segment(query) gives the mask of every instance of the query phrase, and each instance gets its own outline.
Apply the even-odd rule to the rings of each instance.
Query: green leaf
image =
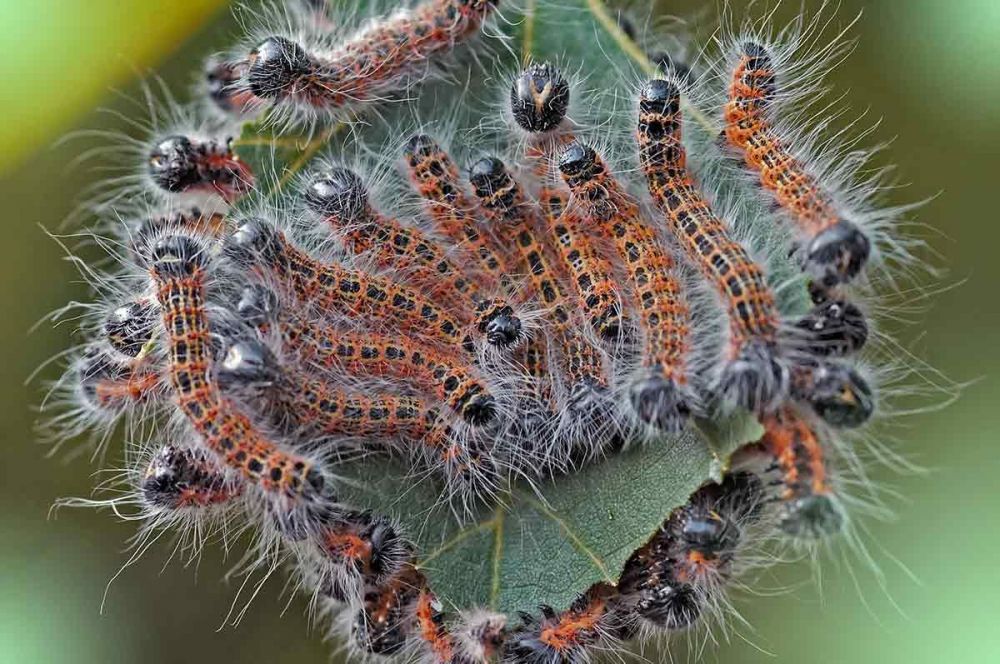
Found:
[[[763,431],[753,416],[742,411],[722,421],[699,420],[689,431],[630,449],[576,473],[539,482],[533,487],[522,481],[509,488],[497,507],[481,508],[461,521],[440,500],[440,487],[428,479],[415,480],[395,461],[371,458],[337,468],[343,484],[342,498],[351,504],[395,517],[418,547],[420,563],[438,597],[450,608],[490,607],[504,612],[531,611],[540,603],[563,608],[596,581],[615,582],[630,554],[650,537],[673,509],[683,504],[696,488],[725,471],[732,451],[761,437]],[[526,58],[564,63],[587,73],[589,86],[620,90],[623,95],[631,95],[630,84],[655,70],[642,52],[619,30],[612,13],[598,0],[563,0],[559,2],[528,2],[524,21],[512,21],[510,49],[499,49],[500,66],[513,73]],[[421,111],[399,105],[380,110],[381,120],[347,133],[334,128],[311,137],[270,136],[268,125],[248,124],[236,144],[239,154],[260,173],[273,173],[263,195],[286,196],[285,185],[324,149],[337,155],[340,141],[363,140],[376,147]],[[458,100],[454,82],[440,81],[426,85],[413,105],[427,109],[475,105],[475,99],[493,99],[497,77],[472,75],[468,80],[481,82]],[[718,132],[711,120],[694,109],[689,109],[694,140],[707,145]],[[616,121],[632,122],[631,114],[622,114]],[[480,118],[472,117],[466,126],[473,126]]]
[[[414,486],[404,471],[393,463],[368,460],[338,471],[353,480],[344,497],[355,505],[394,516],[422,551],[420,563],[440,599],[456,607],[487,606],[503,611],[530,610],[540,602],[563,608],[590,585],[600,581],[615,582],[630,554],[647,540],[673,508],[684,503],[690,494],[710,477],[717,458],[715,450],[729,451],[760,437],[759,425],[749,425],[752,418],[741,416],[712,427],[711,450],[699,433],[708,423],[700,422],[696,430],[639,446],[575,473],[546,481],[533,488],[522,482],[514,486],[497,508],[479,510],[470,521],[460,526],[445,506],[438,504],[438,489],[427,483]]]

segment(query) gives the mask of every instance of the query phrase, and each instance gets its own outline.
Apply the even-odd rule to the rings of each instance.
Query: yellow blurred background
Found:
[[[0,471],[0,663],[327,662],[331,648],[307,628],[302,601],[294,601],[282,617],[281,581],[269,583],[240,626],[220,629],[240,581],[221,582],[226,566],[219,551],[209,550],[197,568],[162,567],[169,549],[157,547],[112,583],[101,615],[104,588],[125,559],[124,543],[134,529],[106,514],[68,510],[47,521],[50,504],[58,496],[87,495],[99,477],[86,459],[46,458],[31,429],[41,386],[23,382],[36,367],[68,344],[69,328],[30,327],[45,314],[84,293],[77,274],[42,228],[56,229],[82,189],[101,174],[70,164],[79,146],[53,143],[70,129],[115,126],[115,119],[91,111],[98,106],[122,107],[109,88],[136,95],[135,73],[154,68],[179,89],[193,79],[198,60],[236,35],[220,0],[0,0],[0,312],[1,439],[6,455]],[[726,646],[706,650],[705,661],[888,664],[992,663],[1000,661],[1000,572],[996,553],[1000,548],[1000,454],[1000,387],[995,378],[1000,361],[998,166],[1000,161],[1000,1],[988,0],[842,0],[843,17],[864,9],[857,51],[833,77],[856,105],[884,118],[882,136],[898,136],[889,153],[911,186],[897,193],[900,203],[939,194],[920,213],[920,220],[937,231],[930,240],[951,269],[946,281],[957,286],[935,298],[933,309],[907,332],[921,354],[955,380],[980,379],[954,407],[911,419],[905,452],[933,473],[923,476],[877,475],[907,498],[895,505],[899,522],[874,526],[889,596],[862,570],[857,587],[847,568],[824,563],[821,594],[812,583],[793,585],[811,574],[803,567],[783,569],[762,585],[792,590],[739,605],[752,628],[739,627]],[[694,0],[661,0],[658,11],[687,15],[703,3]],[[674,659],[698,658],[678,641]],[[747,2],[729,0],[736,16]],[[919,582],[891,560],[898,557]],[[806,8],[816,8],[820,0],[803,0]]]

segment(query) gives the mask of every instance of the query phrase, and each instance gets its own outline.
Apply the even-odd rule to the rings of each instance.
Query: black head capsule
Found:
[[[262,261],[271,266],[277,266],[283,253],[281,237],[280,233],[273,225],[262,219],[254,218],[245,222],[230,236],[224,242],[224,253],[229,260],[242,264],[252,264]]]
[[[679,111],[680,95],[680,89],[673,83],[663,79],[652,79],[644,84],[640,92],[640,112],[661,115],[674,115]]]
[[[203,183],[199,165],[200,164],[199,147],[190,139],[181,135],[173,135],[161,139],[150,151],[148,161],[148,175],[158,187],[172,193],[180,193]]]
[[[558,165],[561,174],[572,189],[577,183],[587,182],[593,179],[598,173],[597,153],[593,148],[577,141],[573,141],[564,149],[559,158]]]
[[[169,276],[191,275],[196,269],[204,267],[205,259],[203,247],[192,238],[182,235],[169,235],[161,238],[154,243],[150,250],[149,262],[155,272]]]
[[[341,167],[336,167],[323,174],[310,184],[305,194],[305,202],[309,209],[324,218],[347,222],[359,221],[369,215],[369,200],[364,182],[354,171]]]
[[[829,362],[820,362],[812,371],[811,382],[804,390],[803,396],[822,419],[832,426],[840,428],[856,428],[865,423],[875,411],[875,401],[871,388],[862,376],[852,368],[839,363]]]
[[[486,157],[475,162],[469,171],[469,180],[476,196],[484,208],[502,215],[512,214],[516,212],[515,207],[517,203],[518,189],[511,175],[502,161],[494,157]]]
[[[278,296],[274,291],[262,285],[256,284],[246,285],[241,294],[237,306],[237,312],[241,320],[254,327],[259,327],[274,320],[278,307]]]
[[[827,287],[832,287],[850,281],[861,272],[870,255],[871,245],[869,238],[854,224],[844,219],[819,233],[809,242],[804,259],[804,269],[821,284]]]
[[[490,345],[503,348],[513,345],[521,338],[522,328],[521,322],[511,307],[505,306],[481,326],[481,331],[485,333],[487,341]]]
[[[744,346],[736,358],[727,363],[720,377],[719,387],[726,400],[737,404],[756,413],[768,411],[787,394],[790,378],[788,369],[778,357],[774,345],[763,341],[752,341]]]
[[[713,556],[732,551],[738,543],[739,535],[734,525],[727,519],[713,511],[705,510],[693,510],[684,520],[681,530],[680,535],[687,546],[703,554]]]
[[[109,345],[115,350],[129,357],[137,357],[146,345],[150,342],[158,317],[157,309],[152,302],[145,300],[136,300],[122,305],[113,310],[105,321],[104,326],[104,332]]]
[[[217,380],[223,389],[245,387],[270,387],[280,380],[281,370],[276,358],[267,346],[257,341],[240,341],[229,347],[222,361],[217,367]]]
[[[486,198],[511,185],[511,177],[502,161],[495,157],[484,157],[473,164],[469,171],[469,180],[477,197]]]
[[[512,115],[515,121],[523,130],[534,133],[546,132],[555,129],[566,116],[570,99],[570,86],[558,69],[548,63],[536,63],[523,70],[513,83],[510,92],[510,102]]]
[[[174,509],[188,505],[204,505],[232,495],[234,488],[227,481],[225,475],[213,469],[207,457],[201,451],[165,445],[156,454],[147,468],[141,484],[142,499],[150,506],[163,508]]]
[[[783,504],[779,520],[779,528],[790,536],[805,540],[819,540],[833,536],[841,532],[847,520],[845,513],[838,503],[832,496],[825,494],[815,494],[794,499]]]
[[[124,365],[112,359],[108,353],[93,348],[89,350],[76,367],[76,378],[80,393],[92,406],[103,407],[107,406],[97,397],[97,387],[100,382],[110,380],[116,380],[126,374],[127,370]]]
[[[295,42],[279,36],[271,36],[263,41],[250,53],[246,75],[247,84],[254,95],[267,99],[280,99],[290,92],[296,82],[313,70],[313,63],[303,48]]]
[[[410,137],[404,146],[403,151],[404,157],[418,157],[425,158],[440,151],[440,147],[433,138],[425,134],[417,134]]]
[[[856,305],[844,300],[827,300],[816,305],[811,311],[794,324],[807,350],[814,355],[842,357],[859,351],[867,341],[869,330],[864,314]]]
[[[684,395],[674,382],[658,374],[654,374],[637,382],[631,389],[630,397],[634,411],[641,420],[662,432],[671,433],[681,431],[691,414],[691,408]]]

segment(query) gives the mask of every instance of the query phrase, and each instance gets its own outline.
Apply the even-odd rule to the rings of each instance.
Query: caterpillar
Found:
[[[842,531],[846,523],[847,516],[834,491],[825,453],[814,427],[792,408],[786,408],[764,419],[765,434],[759,443],[741,454],[744,458],[763,453],[769,464],[762,473],[764,477],[776,472],[778,512],[777,517],[779,528],[790,537],[807,541],[827,538]],[[737,464],[747,463],[738,459]]]
[[[664,212],[666,223],[680,243],[690,262],[697,266],[715,288],[725,303],[729,321],[730,337],[726,363],[720,378],[720,388],[723,395],[752,411],[772,411],[788,392],[788,370],[781,361],[778,343],[780,319],[772,292],[767,285],[761,268],[750,257],[744,247],[732,239],[723,222],[713,212],[687,171],[685,150],[681,142],[680,89],[666,80],[656,79],[646,83],[641,90],[637,132],[641,164],[651,195]]]
[[[310,184],[305,197],[307,205],[315,212],[321,215],[334,231],[340,234],[352,253],[372,253],[379,264],[392,266],[409,272],[408,278],[428,289],[437,297],[454,303],[450,308],[456,316],[469,317],[479,297],[476,283],[447,257],[437,241],[382,214],[373,208],[363,181],[354,171],[338,166],[324,173]]]
[[[496,6],[496,0],[428,0],[410,10],[403,10],[383,20],[373,21],[339,44],[324,38],[315,50],[280,35],[272,35],[257,43],[240,63],[244,75],[233,89],[238,93],[249,92],[264,104],[290,117],[342,116],[344,111],[363,104],[384,100],[389,96],[405,91],[410,79],[418,77],[427,62],[473,36]]]
[[[829,287],[850,281],[861,272],[871,253],[871,242],[865,233],[837,210],[831,195],[809,171],[777,134],[769,117],[778,82],[773,60],[767,49],[759,43],[747,42],[740,47],[739,61],[732,73],[724,116],[725,122],[724,135],[729,144],[740,151],[748,167],[758,174],[762,186],[772,194],[777,205],[787,213],[804,237],[803,260],[805,270],[822,285]]]
[[[681,429],[694,408],[684,390],[688,382],[686,356],[689,351],[690,318],[680,283],[674,273],[673,260],[660,245],[652,230],[641,219],[637,202],[628,195],[593,148],[574,141],[566,147],[559,159],[559,169],[572,194],[570,204],[580,206],[584,218],[601,229],[602,233],[613,240],[619,258],[631,278],[633,305],[637,312],[643,339],[642,362],[645,374],[633,384],[631,396],[633,407],[641,419],[663,431],[673,432]]]
[[[520,184],[515,180],[500,159],[488,157],[476,162],[470,170],[470,181],[488,219],[497,226],[498,234],[513,233],[515,252],[518,257],[517,271],[525,273],[531,285],[531,292],[547,310],[547,315],[555,340],[563,350],[563,368],[572,386],[571,404],[596,398],[595,393],[607,388],[602,359],[597,349],[592,346],[574,329],[571,310],[567,308],[568,297],[562,283],[562,278],[550,260],[547,249],[535,232],[537,220]]]
[[[178,510],[189,508],[199,509],[230,502],[241,495],[243,488],[240,483],[225,475],[203,451],[171,445],[163,445],[152,458],[143,476],[140,489],[144,502],[155,509]]]
[[[606,584],[597,584],[582,595],[564,612],[558,613],[551,607],[541,606],[541,618],[526,614],[521,614],[521,624],[508,634],[501,659],[505,663],[541,664],[545,662],[568,661],[580,661],[588,651],[602,647],[608,647],[615,637],[617,618],[613,610],[614,589]]]
[[[298,316],[283,315],[273,310],[269,301],[277,301],[277,295],[263,287],[246,286],[236,307],[239,315],[265,332],[273,326],[282,340],[283,351],[292,355],[303,365],[373,377],[394,377],[413,380],[418,386],[431,392],[462,416],[467,423],[478,426],[490,422],[496,414],[497,401],[475,367],[469,365],[466,359],[405,337],[375,332],[364,333],[335,330]]]
[[[249,166],[232,151],[231,142],[214,139],[200,139],[178,134],[158,138],[148,154],[147,173],[153,184],[160,189],[171,194],[186,194],[206,192],[217,193],[226,203],[232,203],[254,187],[254,176]]]

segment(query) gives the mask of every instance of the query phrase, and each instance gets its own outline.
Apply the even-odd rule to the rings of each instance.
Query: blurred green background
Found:
[[[235,34],[221,0],[0,0],[0,229],[0,312],[1,439],[7,456],[0,469],[0,663],[327,662],[330,648],[307,628],[302,602],[293,602],[282,619],[281,582],[270,582],[239,627],[219,630],[237,588],[220,580],[226,565],[218,551],[208,550],[197,569],[163,565],[168,548],[158,547],[111,585],[103,615],[99,611],[105,586],[124,560],[123,543],[134,527],[90,511],[63,510],[56,521],[46,517],[55,497],[90,494],[96,468],[83,459],[46,458],[31,429],[41,387],[23,381],[38,365],[67,345],[69,329],[29,328],[47,313],[83,293],[76,274],[41,227],[57,228],[83,187],[101,174],[69,164],[80,146],[52,144],[72,127],[105,127],[114,121],[91,111],[98,106],[122,107],[107,90],[114,87],[135,95],[135,74],[151,66],[178,87],[189,81],[198,60]],[[875,526],[877,542],[911,569],[919,584],[878,551],[894,605],[862,571],[863,602],[846,568],[824,564],[822,594],[811,584],[793,585],[810,575],[804,566],[781,570],[766,587],[795,587],[790,593],[762,597],[739,606],[753,628],[739,628],[728,645],[706,651],[706,662],[984,663],[1000,661],[1000,570],[995,553],[1000,547],[1000,456],[995,451],[1000,425],[998,370],[1000,331],[997,189],[1000,142],[1000,1],[988,0],[842,0],[842,17],[864,9],[857,52],[833,77],[855,104],[885,118],[881,137],[898,136],[889,153],[911,186],[897,194],[901,202],[941,193],[920,212],[920,219],[938,232],[930,240],[950,268],[949,283],[964,282],[935,299],[932,311],[906,333],[930,362],[957,380],[983,378],[947,411],[912,418],[906,444],[907,455],[934,471],[928,476],[878,475],[902,494],[897,523]],[[662,0],[660,10],[686,16],[702,4],[694,0]],[[675,660],[689,658],[686,646],[678,645]],[[738,17],[746,2],[728,1]]]

